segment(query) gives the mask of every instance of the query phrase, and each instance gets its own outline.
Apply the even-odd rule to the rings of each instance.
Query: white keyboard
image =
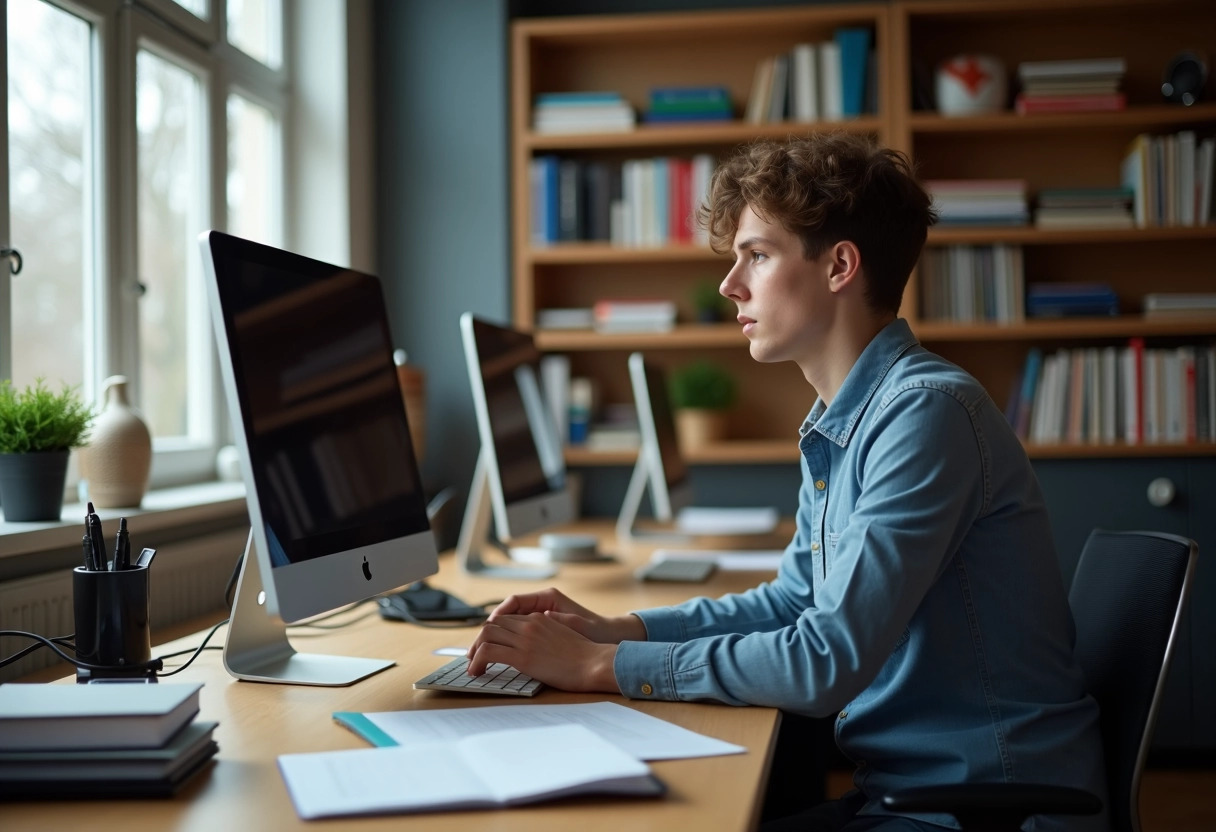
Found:
[[[511,666],[500,663],[492,663],[482,675],[473,678],[466,673],[468,658],[457,658],[415,682],[413,688],[419,690],[434,690],[532,697],[543,687],[541,682],[523,674]]]

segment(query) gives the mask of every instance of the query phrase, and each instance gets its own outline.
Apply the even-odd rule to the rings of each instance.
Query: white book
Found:
[[[569,437],[569,404],[570,362],[568,356],[561,354],[547,354],[540,359],[540,369],[542,392],[549,410],[561,444],[566,445]]]
[[[1050,393],[1056,371],[1057,358],[1055,354],[1044,357],[1042,369],[1033,400],[1029,436],[1030,440],[1037,443],[1046,442],[1046,415]]]
[[[1182,356],[1179,349],[1160,350],[1162,365],[1159,383],[1163,384],[1164,414],[1164,431],[1163,440],[1167,442],[1180,442],[1185,440],[1184,404],[1184,389],[1182,375]]]
[[[716,165],[715,158],[710,154],[701,153],[694,156],[692,160],[692,174],[691,178],[692,196],[691,204],[694,215],[707,198],[709,187]],[[698,223],[694,223],[693,237],[698,243],[705,244],[709,243],[708,229],[703,227]]]
[[[771,88],[775,62],[774,58],[770,57],[762,59],[757,63],[752,86],[745,112],[744,121],[751,124],[763,123],[768,114],[769,92]]]
[[[819,59],[819,100],[822,119],[828,121],[837,121],[843,119],[843,94],[841,61],[839,44],[833,41],[826,41],[818,44],[817,51]]]
[[[803,43],[794,46],[791,55],[791,87],[792,117],[795,122],[812,123],[819,119],[819,93],[818,58],[815,44]]]
[[[1101,380],[1100,384],[1101,398],[1101,441],[1108,444],[1114,443],[1118,438],[1117,426],[1119,421],[1118,394],[1119,373],[1118,362],[1118,349],[1114,346],[1107,346],[1101,350]]]
[[[1144,441],[1150,444],[1162,441],[1162,434],[1159,404],[1161,387],[1159,383],[1160,367],[1160,350],[1147,348],[1144,352],[1143,381],[1143,399]]]
[[[299,817],[306,819],[476,808],[497,808],[580,794],[660,795],[664,786],[651,774],[648,766],[583,726],[574,724],[487,732],[452,741],[438,741],[406,746],[280,755],[279,768]],[[522,761],[520,749],[528,749]]]
[[[89,685],[0,684],[0,747],[7,751],[45,751],[65,749],[122,749],[159,748],[198,713],[200,683],[161,683],[156,685],[134,684]]]

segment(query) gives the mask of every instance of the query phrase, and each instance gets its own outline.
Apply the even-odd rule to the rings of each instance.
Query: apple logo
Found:
[[[368,562],[366,556],[364,556],[362,566],[362,571],[364,576],[366,580],[370,581],[372,579],[372,575],[369,563]]]

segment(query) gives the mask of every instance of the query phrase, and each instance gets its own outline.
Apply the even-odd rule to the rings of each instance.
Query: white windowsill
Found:
[[[242,482],[209,482],[148,492],[137,509],[97,509],[97,513],[108,528],[115,528],[118,517],[127,517],[133,531],[141,533],[154,532],[183,525],[236,518],[246,514],[245,489]],[[10,522],[0,519],[0,558],[59,548],[74,544],[78,547],[83,533],[83,524],[86,508],[82,503],[65,504],[60,522]]]

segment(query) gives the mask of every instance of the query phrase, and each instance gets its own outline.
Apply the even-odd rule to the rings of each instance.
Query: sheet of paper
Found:
[[[649,767],[580,725],[568,724],[525,729],[485,732],[455,742],[439,741],[392,747],[280,755],[279,768],[298,814],[302,819],[508,804],[579,792],[608,792],[628,794],[651,794],[663,788],[649,774]]]
[[[584,704],[541,705],[536,704],[493,706],[469,708],[366,713],[365,718],[402,746],[439,740],[451,740],[489,731],[566,724],[581,724],[635,758],[646,760],[681,759],[746,752],[746,748],[700,734],[613,702],[596,702]]]
[[[711,560],[723,571],[767,571],[776,572],[785,550],[742,550],[738,551],[657,549],[652,553],[651,560],[680,559]]]
[[[773,532],[777,526],[779,518],[778,511],[774,507],[737,508],[685,507],[678,512],[676,519],[676,529],[684,534],[703,535],[728,535],[765,534]]]

